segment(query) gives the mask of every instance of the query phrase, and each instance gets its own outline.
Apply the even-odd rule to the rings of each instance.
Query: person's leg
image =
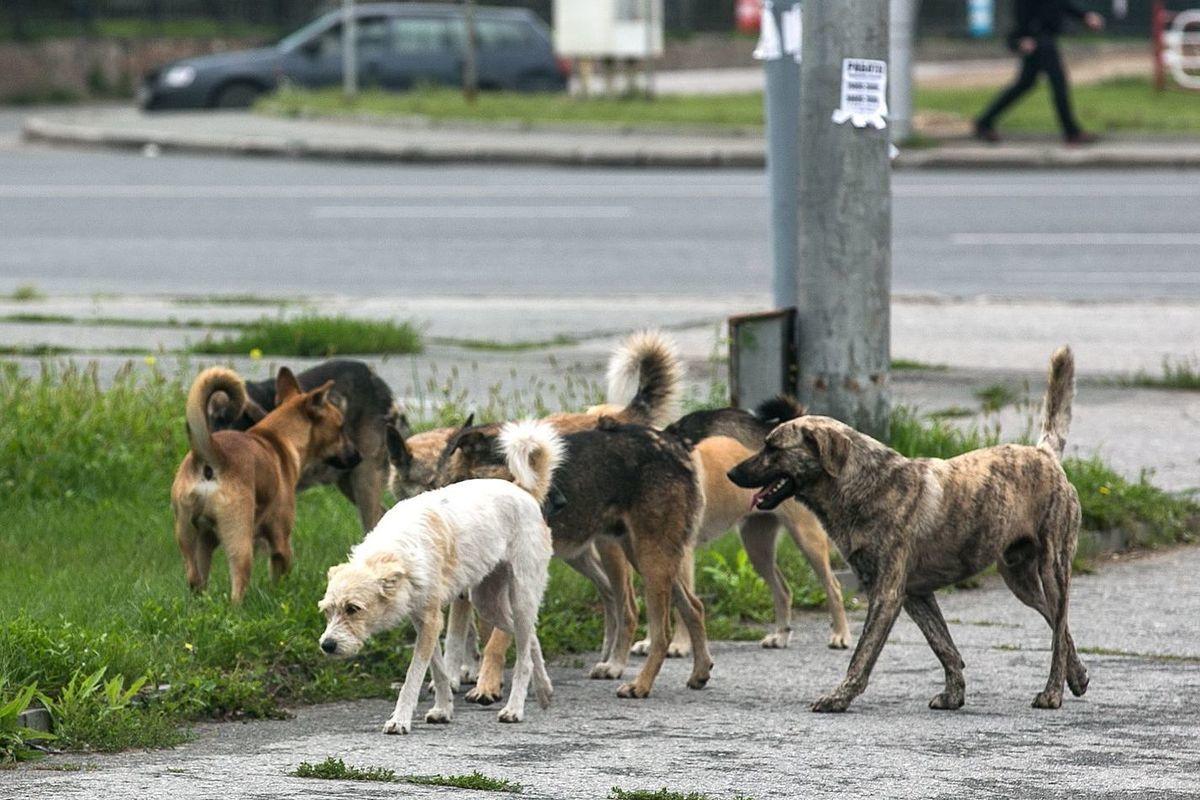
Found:
[[[997,97],[992,103],[976,121],[976,130],[982,132],[992,131],[999,116],[1011,105],[1035,85],[1038,73],[1041,68],[1041,61],[1038,50],[1022,57],[1020,71],[1016,81]]]
[[[1081,130],[1071,108],[1068,81],[1066,73],[1057,44],[1053,38],[1047,37],[1039,39],[1039,45],[1035,54],[1040,56],[1042,70],[1046,73],[1052,92],[1053,100],[1063,133],[1067,137],[1074,137],[1080,134]]]

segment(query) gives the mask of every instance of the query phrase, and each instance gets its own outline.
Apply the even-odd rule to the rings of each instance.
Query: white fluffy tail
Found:
[[[532,494],[539,503],[544,502],[549,492],[554,472],[563,459],[564,442],[550,423],[542,420],[523,420],[503,424],[499,435],[498,444],[516,484]]]
[[[1044,400],[1042,424],[1038,447],[1048,450],[1061,460],[1064,451],[1066,439],[1072,416],[1072,406],[1075,390],[1074,360],[1071,348],[1065,345],[1056,350],[1051,358],[1047,389]]]
[[[609,404],[623,405],[640,423],[660,428],[673,418],[676,403],[680,392],[683,374],[678,351],[674,343],[657,330],[643,330],[635,333],[626,338],[611,356],[607,371],[607,400]]]

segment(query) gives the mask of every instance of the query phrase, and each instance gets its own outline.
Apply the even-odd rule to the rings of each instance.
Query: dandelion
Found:
[[[249,353],[249,357],[253,360],[260,360],[263,355],[262,349],[256,347],[251,349]]]
[[[1099,493],[1106,496],[1111,493],[1110,487],[1106,485],[1103,485],[1098,488]]]
[[[194,652],[195,648],[193,644],[189,642],[184,642],[183,647],[189,652]]]
[[[156,357],[153,355],[147,355],[144,360],[146,365],[152,367],[156,365],[157,361]]]

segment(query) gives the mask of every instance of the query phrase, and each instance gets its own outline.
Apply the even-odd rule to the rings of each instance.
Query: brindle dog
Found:
[[[958,709],[964,702],[963,661],[951,638],[933,592],[972,576],[993,562],[1016,597],[1040,613],[1053,630],[1053,652],[1047,685],[1032,701],[1035,708],[1060,708],[1064,680],[1077,697],[1087,691],[1088,677],[1068,630],[1068,592],[1080,524],[1080,504],[1060,464],[1070,419],[1074,387],[1074,363],[1070,348],[1062,347],[1052,357],[1038,446],[1004,445],[973,451],[951,459],[909,459],[834,419],[809,415],[779,426],[767,438],[764,449],[728,472],[733,483],[746,488],[764,487],[755,496],[756,507],[767,510],[794,496],[812,508],[853,568],[869,595],[867,619],[844,681],[833,692],[818,699],[811,709],[821,712],[843,712],[866,687],[871,670],[902,607],[914,619],[945,670],[945,690],[929,702],[932,709]]]

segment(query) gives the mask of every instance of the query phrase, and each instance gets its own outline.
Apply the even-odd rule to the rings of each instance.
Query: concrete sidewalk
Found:
[[[559,125],[480,125],[413,120],[380,122],[281,118],[247,113],[207,112],[143,114],[132,108],[100,108],[32,115],[22,127],[26,141],[60,145],[277,157],[398,162],[551,164],[568,166],[761,167],[764,163],[764,143],[758,131],[600,128]],[[1065,147],[1056,140],[1020,141],[1000,146],[981,145],[968,140],[950,141],[933,148],[903,149],[893,163],[896,168],[1176,168],[1200,166],[1200,140],[1109,140],[1084,148]]]
[[[715,643],[713,680],[703,692],[683,688],[689,664],[668,661],[649,700],[617,700],[614,683],[584,678],[588,656],[558,663],[551,670],[556,689],[553,707],[543,712],[531,702],[522,725],[498,725],[495,710],[457,702],[452,725],[427,725],[419,715],[411,736],[389,737],[379,731],[393,704],[384,699],[301,708],[293,720],[200,725],[196,740],[174,750],[109,756],[63,755],[0,774],[0,795],[30,799],[154,797],[270,800],[297,797],[393,798],[397,796],[499,798],[505,795],[417,786],[306,780],[287,776],[301,762],[337,757],[356,767],[386,767],[401,775],[481,773],[522,783],[525,798],[600,800],[613,788],[707,792],[715,800],[744,795],[760,800],[771,798],[1092,797],[1196,797],[1200,773],[1194,704],[1200,693],[1200,596],[1194,576],[1200,569],[1200,549],[1189,547],[1103,567],[1096,574],[1077,575],[1072,584],[1070,626],[1091,678],[1085,698],[1067,697],[1057,712],[1029,708],[1049,669],[1049,630],[995,578],[979,590],[943,592],[939,601],[966,665],[967,705],[957,712],[931,712],[925,704],[942,686],[942,671],[916,627],[902,615],[864,693],[845,715],[812,715],[807,704],[839,681],[850,656],[824,648],[826,619],[818,613],[799,614],[790,650],[766,651],[753,642]],[[852,631],[859,636],[863,613],[852,614]]]

